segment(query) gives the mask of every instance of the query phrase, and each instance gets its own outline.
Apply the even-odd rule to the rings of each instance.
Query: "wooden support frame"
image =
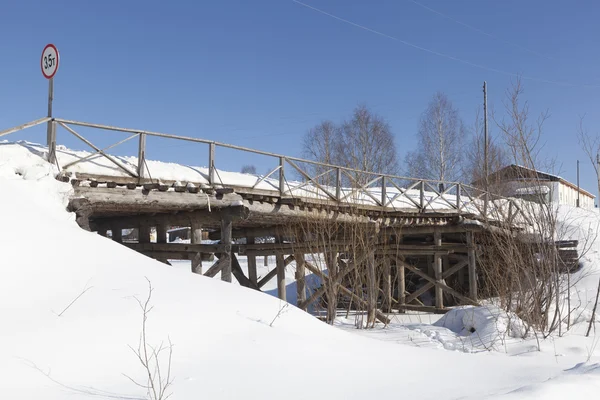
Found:
[[[434,253],[434,261],[433,265],[436,283],[435,288],[435,304],[436,308],[441,309],[443,308],[443,294],[441,285],[442,281],[442,257],[440,253]],[[437,246],[441,246],[442,242],[442,237],[441,232],[436,230],[434,233],[434,244]]]
[[[277,290],[279,299],[286,301],[287,297],[286,289],[285,274],[285,269],[286,267],[283,254],[276,254],[276,266],[277,286]]]

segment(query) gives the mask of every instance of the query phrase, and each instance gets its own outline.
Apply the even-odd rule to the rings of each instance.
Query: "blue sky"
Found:
[[[306,4],[393,38],[385,37],[328,16],[290,0],[220,1],[59,1],[45,2],[19,1],[1,5],[0,29],[2,60],[0,86],[0,129],[46,115],[47,82],[40,73],[39,58],[45,43],[54,43],[61,53],[61,66],[55,78],[55,115],[60,117],[193,136],[299,156],[302,134],[325,118],[341,122],[359,102],[365,104],[390,122],[401,158],[416,145],[415,135],[419,117],[436,91],[446,92],[467,124],[472,124],[477,106],[481,108],[483,80],[488,81],[490,109],[501,119],[503,95],[515,73],[524,75],[525,96],[534,115],[547,108],[551,115],[544,129],[544,156],[557,159],[561,175],[574,182],[576,159],[582,159],[582,186],[596,193],[593,172],[578,144],[575,134],[580,115],[585,114],[591,132],[600,132],[600,89],[599,2],[593,1],[504,0],[500,1],[456,0],[419,0],[420,5],[408,0],[303,0]],[[148,147],[148,158],[206,165],[206,147],[153,139]],[[217,155],[218,167],[236,171],[245,163],[255,163],[261,173],[276,162],[223,150]],[[102,146],[125,137],[118,134],[82,131]],[[72,147],[86,147],[64,131],[59,131],[59,142]],[[10,138],[43,141],[44,128]],[[486,68],[481,68],[408,46],[403,41]],[[133,147],[125,147],[116,153],[133,154]],[[491,122],[492,134],[499,133]]]

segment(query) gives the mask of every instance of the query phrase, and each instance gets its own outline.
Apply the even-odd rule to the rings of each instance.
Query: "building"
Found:
[[[505,196],[521,198],[532,201],[549,203],[561,205],[566,205],[577,206],[578,197],[580,207],[589,209],[594,208],[596,196],[572,183],[564,179],[559,176],[547,173],[512,164],[497,171],[489,175],[488,180],[491,191],[496,192]],[[481,182],[475,182],[476,185],[481,186]]]

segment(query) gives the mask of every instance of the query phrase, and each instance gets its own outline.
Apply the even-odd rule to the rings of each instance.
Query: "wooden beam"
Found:
[[[231,261],[230,259],[226,261],[224,256],[222,257],[217,260],[204,274],[204,276],[211,277],[211,278],[215,276],[222,270],[226,263]]]
[[[475,245],[472,231],[467,233],[468,257],[469,285],[469,295],[471,299],[477,301],[478,288],[477,285],[476,256],[475,258]]]
[[[305,311],[307,311],[307,308],[304,304],[306,300],[306,290],[305,277],[306,273],[305,262],[304,254],[300,253],[295,253],[296,267],[295,277],[297,286],[297,303],[299,307]],[[304,305],[302,308],[301,305]]]
[[[202,257],[202,261],[213,261],[214,259],[213,254],[204,253],[204,254],[196,253],[178,252],[151,251],[147,250],[140,250],[138,252],[147,256],[153,258],[162,262],[166,262],[166,260],[193,260],[198,254]]]
[[[367,302],[362,298],[358,296],[350,290],[343,286],[344,285],[339,285],[339,290],[345,294],[364,307],[367,308]],[[330,278],[309,262],[305,262],[305,267],[314,274],[318,276],[324,283]],[[389,318],[384,314],[378,310],[375,310],[376,318],[380,321],[385,324],[389,324],[390,322]]]
[[[436,281],[435,290],[435,304],[436,308],[441,309],[443,308],[443,294],[442,289],[440,284],[442,281],[442,256],[437,252],[434,256],[434,265],[433,263],[435,277]],[[434,246],[442,246],[442,235],[440,231],[434,231]]]
[[[277,268],[274,268],[266,274],[258,283],[258,287],[261,288],[277,274]]]
[[[232,272],[236,279],[240,284],[242,286],[257,290],[259,290],[258,285],[253,282],[245,276],[237,258],[233,252],[231,255]]]
[[[225,262],[221,272],[221,281],[232,282],[232,256],[231,252],[232,238],[231,236],[232,232],[232,218],[227,215],[223,215],[221,222],[221,243],[225,248],[223,253],[221,253],[221,258]]]
[[[162,244],[166,244],[167,242],[168,228],[166,224],[158,224],[156,227],[156,243]]]

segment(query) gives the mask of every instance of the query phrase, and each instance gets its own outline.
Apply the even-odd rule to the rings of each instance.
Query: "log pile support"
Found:
[[[466,235],[468,250],[468,263],[469,285],[469,296],[472,300],[477,301],[477,291],[478,293],[477,280],[476,262],[475,251],[475,245],[472,231],[467,231]]]
[[[221,222],[221,244],[224,245],[224,250],[219,261],[222,261],[221,277],[221,281],[232,282],[232,262],[231,258],[232,236],[232,219],[231,215],[227,214],[223,216]]]
[[[256,255],[252,254],[248,254],[247,257],[248,273],[248,277],[254,285],[258,286],[258,279],[257,270]],[[248,236],[246,239],[246,244],[254,244],[256,239],[252,236]]]
[[[192,244],[201,244],[202,240],[202,228],[198,220],[192,220],[191,225],[191,235],[190,240]],[[202,253],[197,253],[192,260],[191,265],[191,269],[192,273],[203,274],[202,257]]]
[[[443,290],[441,285],[442,283],[442,255],[439,253],[434,253],[434,263],[433,263],[435,278],[436,285],[435,286],[435,307],[439,310],[443,309]],[[436,230],[434,233],[434,242],[435,246],[441,246],[442,242],[442,236],[440,231]]]
[[[305,263],[304,254],[300,253],[296,253],[295,256],[296,264],[296,268],[295,277],[297,284],[297,303],[303,311],[307,311],[306,300],[306,289],[305,280],[306,270]]]

